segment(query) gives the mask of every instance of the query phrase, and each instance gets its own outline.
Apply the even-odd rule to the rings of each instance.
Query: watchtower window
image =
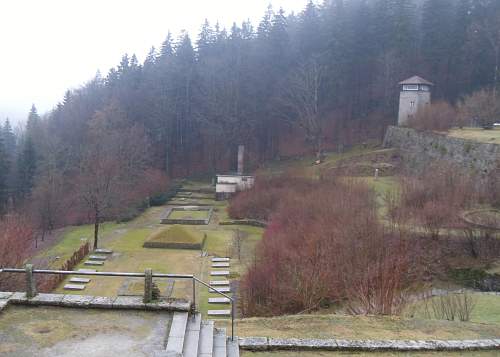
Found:
[[[409,84],[405,84],[407,85],[403,85],[403,91],[417,91],[419,90],[419,86],[416,84],[417,85]]]
[[[414,107],[415,106],[415,102],[413,101],[410,102],[410,107]]]

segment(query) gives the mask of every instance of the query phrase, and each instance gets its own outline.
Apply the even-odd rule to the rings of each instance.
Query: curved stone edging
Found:
[[[355,340],[333,339],[308,339],[286,338],[286,339],[262,337],[248,337],[246,338],[239,338],[239,345],[241,349],[252,351],[283,350],[313,350],[336,351],[452,351],[475,350],[500,350],[500,339],[460,340]]]

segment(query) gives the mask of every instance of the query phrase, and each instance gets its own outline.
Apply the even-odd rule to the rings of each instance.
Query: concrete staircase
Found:
[[[166,349],[163,351],[158,351],[154,357],[239,357],[238,339],[235,337],[233,342],[226,334],[226,329],[214,327],[214,321],[203,321],[200,313],[190,314],[186,312],[175,312],[173,316],[167,341]]]

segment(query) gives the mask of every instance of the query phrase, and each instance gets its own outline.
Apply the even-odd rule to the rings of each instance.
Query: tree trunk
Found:
[[[98,247],[98,243],[99,225],[99,214],[97,213],[95,214],[94,231],[94,241],[93,248],[95,251]]]

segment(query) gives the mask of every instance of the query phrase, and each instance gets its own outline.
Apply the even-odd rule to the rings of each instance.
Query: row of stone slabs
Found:
[[[209,293],[216,293],[215,288],[218,291],[226,294],[232,292],[229,285],[230,283],[227,279],[230,274],[229,270],[215,270],[210,272],[211,277],[217,277],[226,278],[226,280],[216,280],[210,281],[210,284],[214,289],[209,289]],[[212,260],[212,268],[217,269],[225,269],[230,267],[230,258],[226,257],[213,257]],[[224,309],[219,309],[215,310],[208,310],[208,316],[218,316],[223,317],[230,316],[232,310]],[[230,304],[230,299],[223,297],[211,297],[207,299],[209,304]]]
[[[83,265],[90,266],[100,266],[104,265],[104,261],[113,253],[111,250],[103,249],[96,249],[93,255],[90,255],[88,260]],[[86,284],[90,282],[90,278],[75,277],[71,277],[69,284],[64,284],[64,290],[69,290],[78,291],[85,290]],[[96,272],[96,269],[79,269],[79,271],[84,272]]]

